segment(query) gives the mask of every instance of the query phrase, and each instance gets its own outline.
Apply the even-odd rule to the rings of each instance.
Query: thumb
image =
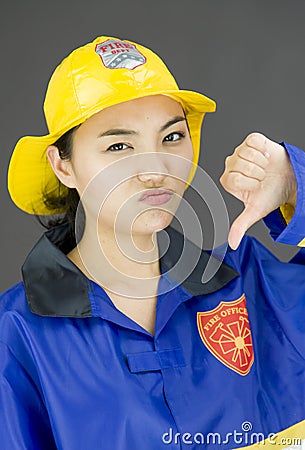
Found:
[[[243,211],[235,220],[231,226],[228,237],[228,241],[229,245],[233,250],[237,249],[244,235],[249,228],[261,218],[257,210],[253,207],[246,207]]]

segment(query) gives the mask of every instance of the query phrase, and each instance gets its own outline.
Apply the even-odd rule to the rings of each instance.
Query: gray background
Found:
[[[1,54],[0,88],[1,128],[0,174],[1,222],[0,246],[1,252],[0,292],[21,279],[20,267],[26,255],[43,231],[34,218],[17,209],[11,201],[6,188],[6,176],[8,163],[13,147],[20,136],[28,134],[39,135],[47,132],[42,112],[42,104],[48,79],[57,64],[73,49],[100,35],[112,35],[137,41],[151,48],[161,56],[173,72],[181,88],[197,90],[215,99],[218,105],[217,113],[206,116],[203,131],[203,149],[201,155],[201,165],[217,181],[223,170],[225,157],[252,131],[260,131],[276,141],[284,140],[305,148],[304,110],[305,100],[304,78],[305,72],[305,2],[301,0],[139,0],[85,0],[63,1],[53,0],[49,2],[35,0],[24,2],[2,2],[0,20]],[[256,236],[284,261],[292,255],[291,247],[273,244],[264,225],[260,223],[251,228],[250,233]],[[228,206],[231,221],[241,210],[242,204],[221,189]],[[203,207],[199,216],[209,222]],[[205,229],[209,245],[209,224]]]

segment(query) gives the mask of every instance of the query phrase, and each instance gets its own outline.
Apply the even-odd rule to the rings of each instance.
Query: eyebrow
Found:
[[[136,131],[128,129],[118,128],[116,129],[111,129],[104,132],[99,135],[99,137],[111,136],[126,135],[134,135],[138,134]],[[164,131],[168,128],[176,123],[183,121],[186,121],[186,118],[183,116],[175,116],[164,124],[160,129],[160,132]]]

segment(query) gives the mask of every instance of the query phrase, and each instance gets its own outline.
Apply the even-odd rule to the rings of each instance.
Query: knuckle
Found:
[[[263,146],[265,142],[266,137],[262,134],[257,132],[253,132],[248,135],[246,139],[246,144],[251,147],[259,147],[259,148]]]
[[[232,180],[233,187],[237,190],[239,190],[241,188],[242,182],[242,178],[241,174],[235,174]]]
[[[261,151],[256,148],[248,147],[244,149],[243,150],[240,154],[241,157],[246,160],[250,163],[261,168],[263,168],[266,166],[266,162],[263,156]]]
[[[221,185],[225,188],[227,189],[228,187],[228,182],[227,178],[226,173],[223,173],[220,178],[219,180]]]
[[[250,176],[250,177],[254,175],[255,175],[256,171],[256,169],[254,165],[250,163],[250,164],[247,165],[246,170],[246,174]]]
[[[259,156],[259,152],[256,150],[252,148],[249,148],[248,151],[248,156],[249,160],[254,161],[252,162],[257,162]]]
[[[232,155],[230,155],[226,157],[225,160],[225,167],[227,168],[230,164],[232,159]]]

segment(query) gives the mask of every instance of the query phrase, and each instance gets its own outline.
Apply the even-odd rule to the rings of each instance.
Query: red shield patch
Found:
[[[202,340],[211,353],[224,364],[231,369],[244,376],[249,372],[254,360],[253,346],[252,342],[251,333],[246,306],[246,301],[244,293],[240,298],[232,302],[222,302],[214,309],[209,312],[197,312],[197,325]]]

